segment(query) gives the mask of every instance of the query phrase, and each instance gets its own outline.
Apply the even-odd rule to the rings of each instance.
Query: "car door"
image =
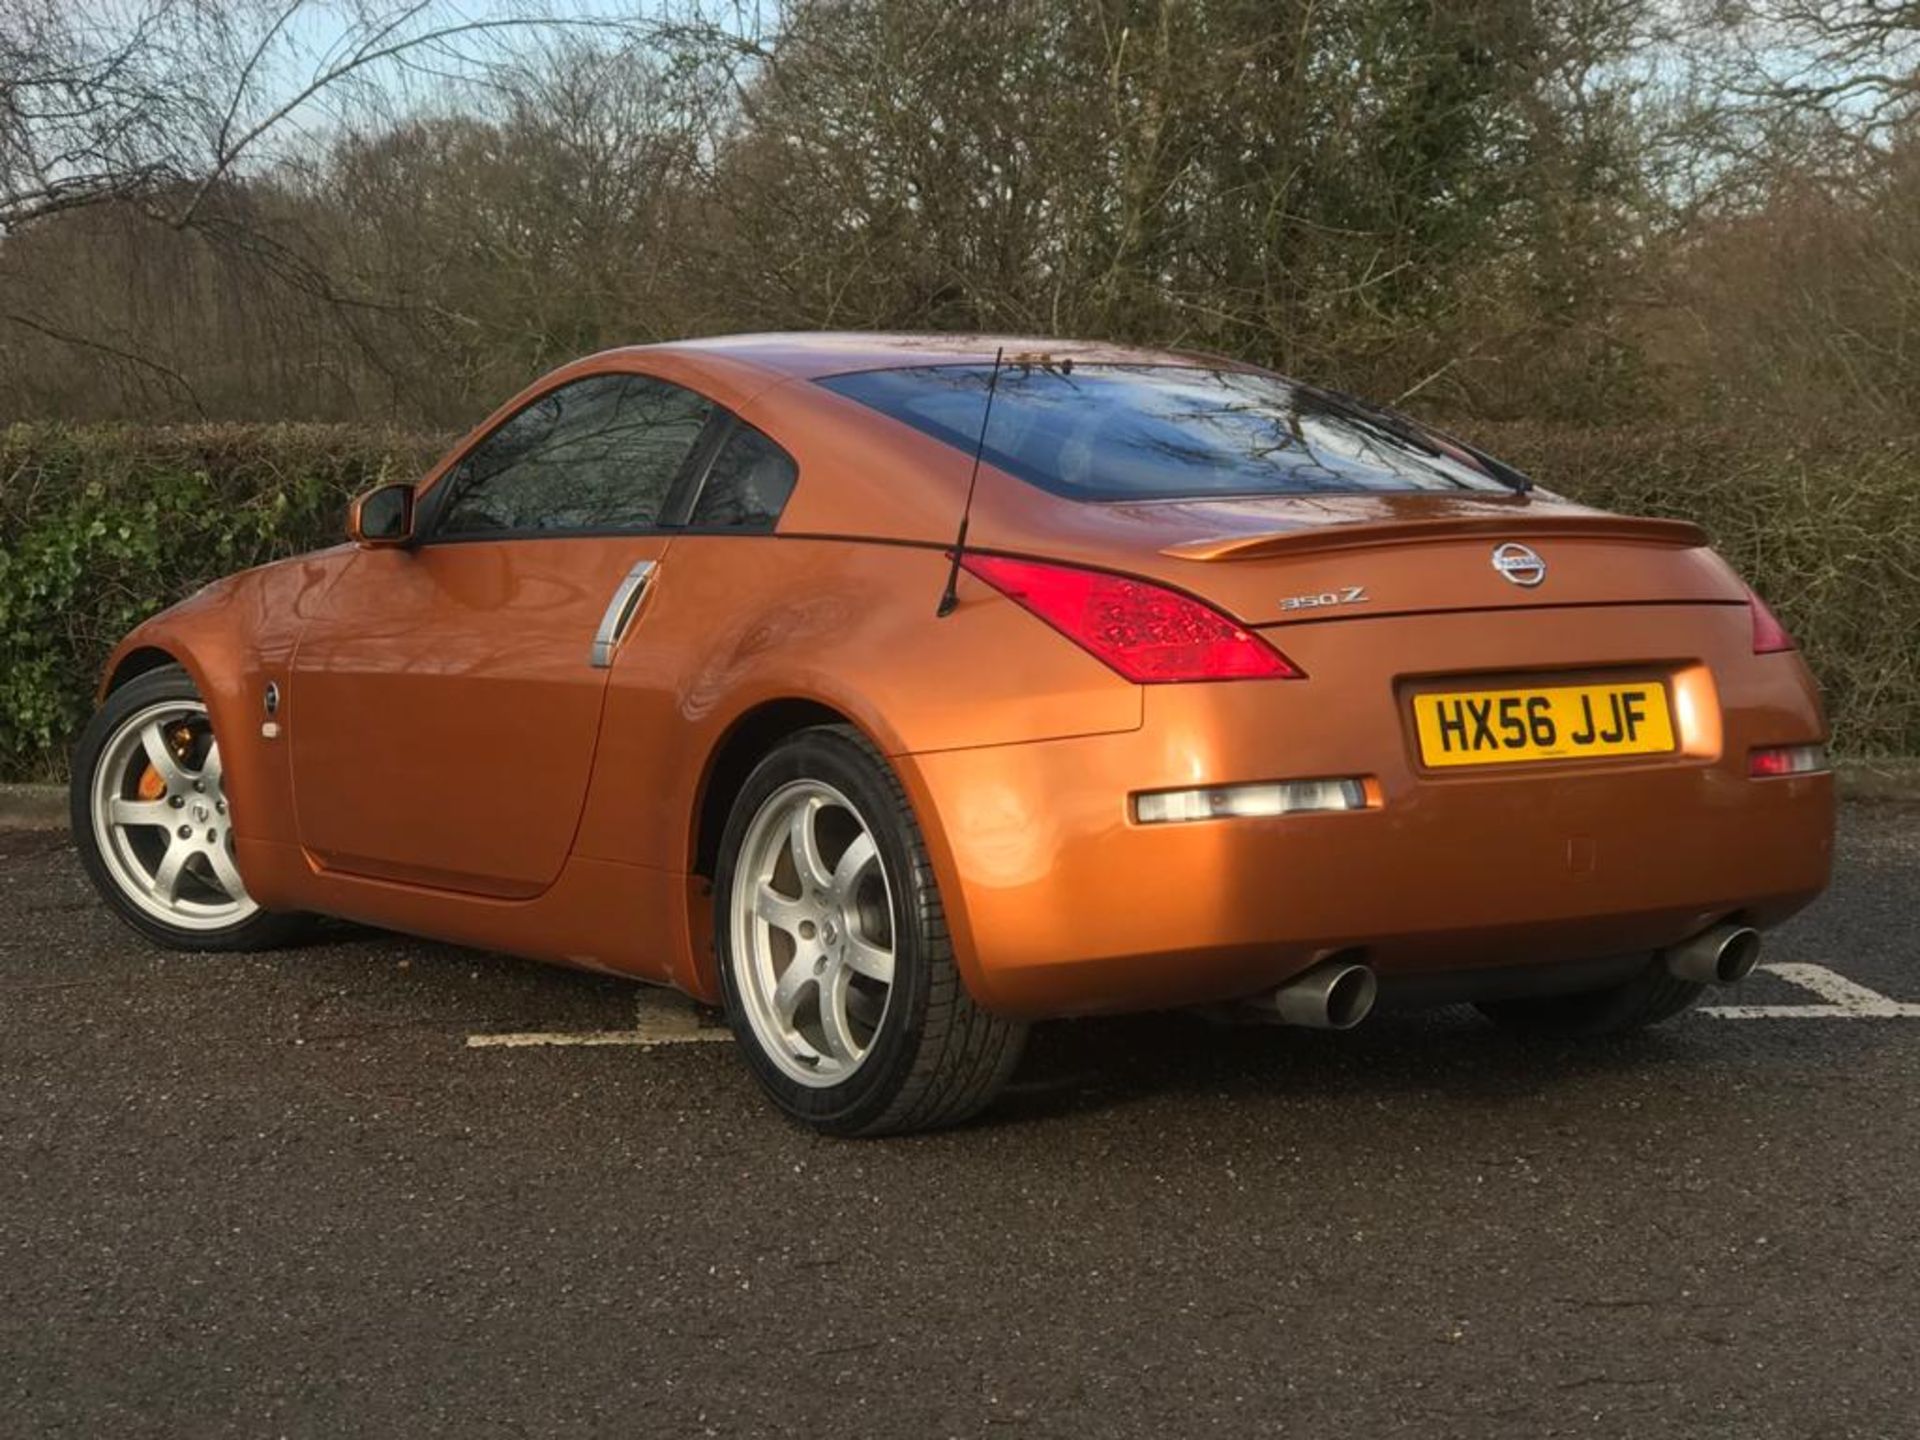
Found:
[[[591,775],[609,666],[619,645],[639,642],[648,587],[661,583],[670,535],[664,525],[706,432],[726,413],[690,390],[633,373],[604,373],[570,381],[537,396],[477,442],[421,500],[415,544],[359,551],[300,633],[284,710],[301,841],[319,864],[340,872],[503,898],[537,895],[557,878],[570,850]]]

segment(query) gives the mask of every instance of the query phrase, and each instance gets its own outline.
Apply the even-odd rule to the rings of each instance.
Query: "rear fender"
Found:
[[[610,679],[591,788],[574,853],[686,877],[689,947],[676,961],[676,976],[698,995],[712,996],[711,897],[697,857],[702,805],[714,761],[746,717],[770,705],[800,702],[859,728],[901,775],[944,894],[958,894],[940,830],[945,821],[914,778],[913,755],[1138,729],[1142,715],[1141,691],[990,587],[963,576],[960,607],[944,619],[935,614],[950,562],[942,549],[800,536],[688,536],[677,537]],[[962,974],[973,964],[963,917],[952,915]]]

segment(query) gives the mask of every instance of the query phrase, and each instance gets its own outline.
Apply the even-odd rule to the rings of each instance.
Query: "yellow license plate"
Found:
[[[1676,748],[1665,686],[1657,681],[1464,692],[1416,694],[1413,703],[1422,760],[1429,768],[1671,752]]]

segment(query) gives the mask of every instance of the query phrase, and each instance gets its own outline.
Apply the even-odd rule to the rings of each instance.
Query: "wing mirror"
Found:
[[[372,548],[404,546],[412,540],[415,514],[415,493],[412,484],[396,483],[379,487],[359,495],[351,502],[346,530],[350,539],[362,547]]]

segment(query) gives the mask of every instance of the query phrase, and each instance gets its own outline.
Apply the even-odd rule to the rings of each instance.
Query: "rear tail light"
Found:
[[[1821,772],[1830,768],[1825,747],[1817,744],[1754,749],[1750,754],[1750,776],[1757,778],[1773,778]]]
[[[1748,588],[1748,604],[1752,622],[1754,654],[1777,653],[1797,649],[1795,641],[1771,610],[1755,591]]]
[[[1012,599],[1129,680],[1140,684],[1256,678],[1303,678],[1303,672],[1275,648],[1218,611],[1187,595],[1138,579],[1096,570],[970,553],[962,561],[966,570]]]

